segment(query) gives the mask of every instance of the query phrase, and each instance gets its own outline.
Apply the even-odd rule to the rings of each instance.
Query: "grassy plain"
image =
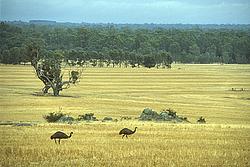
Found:
[[[33,93],[41,90],[42,84],[35,76],[33,69],[29,66],[12,66],[0,65],[0,122],[10,121],[15,122],[28,122],[37,123],[34,127],[0,126],[0,166],[137,166],[250,166],[250,65],[174,65],[172,70],[163,69],[127,68],[86,68],[80,83],[61,93],[62,97],[43,96],[34,96]],[[140,122],[136,120],[129,121],[84,123],[68,125],[62,124],[48,124],[43,120],[42,115],[58,110],[62,106],[62,111],[76,117],[80,114],[92,112],[100,119],[106,116],[110,116],[118,119],[122,116],[138,117],[145,107],[149,107],[159,111],[165,108],[172,108],[180,115],[186,116],[193,124],[176,124],[149,122]],[[64,140],[60,146],[49,140],[50,135],[58,129],[67,132],[74,131],[73,137],[65,142]],[[139,131],[127,139],[121,139],[118,133],[121,128],[126,127],[133,129],[136,125]],[[209,124],[198,126],[195,122],[199,116],[204,116]],[[245,91],[231,91],[232,88],[245,89]]]

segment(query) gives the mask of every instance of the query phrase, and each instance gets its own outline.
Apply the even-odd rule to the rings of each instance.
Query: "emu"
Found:
[[[137,128],[136,126],[134,131],[133,131],[127,128],[122,129],[119,133],[119,135],[122,135],[123,133],[122,139],[125,135],[127,139],[128,138],[127,135],[131,135],[135,133]]]
[[[57,144],[56,139],[59,139],[58,142],[60,145],[60,140],[63,139],[67,139],[71,137],[73,133],[74,132],[70,132],[70,135],[69,136],[63,132],[59,131],[57,131],[57,132],[53,134],[50,138],[51,140],[54,139],[56,144]]]

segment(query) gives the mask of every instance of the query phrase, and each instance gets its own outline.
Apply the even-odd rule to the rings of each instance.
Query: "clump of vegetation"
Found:
[[[201,116],[197,121],[197,123],[201,124],[205,124],[206,122],[205,118],[204,118]]]
[[[37,50],[39,54],[36,60],[43,61],[45,56],[62,55],[65,62],[71,61],[70,65],[90,65],[94,67],[110,66],[110,65],[122,67],[122,65],[134,67],[139,67],[142,65],[149,68],[155,67],[170,68],[173,61],[183,63],[199,63],[206,64],[213,63],[230,64],[234,63],[245,64],[250,64],[249,53],[249,45],[250,41],[249,34],[249,26],[221,25],[211,27],[210,24],[207,28],[203,25],[197,29],[195,25],[188,28],[184,26],[178,26],[174,29],[168,30],[169,27],[156,29],[147,27],[150,25],[139,27],[130,25],[124,29],[114,25],[111,29],[109,24],[98,27],[94,26],[82,27],[72,27],[67,25],[51,26],[34,25],[29,23],[14,25],[17,23],[1,22],[0,27],[0,34],[7,34],[1,36],[0,47],[0,62],[6,64],[18,64],[30,62],[29,53]],[[58,91],[67,86],[61,77],[60,63],[51,64],[46,62],[43,66],[43,71],[32,63],[36,70],[36,74],[44,84],[44,94],[49,88],[54,90],[55,95],[59,95]],[[34,31],[41,35],[34,37]],[[69,83],[73,84],[74,80]],[[39,72],[46,72],[41,74]]]
[[[155,111],[154,111],[150,108],[145,108],[141,114],[139,118],[139,120],[148,121],[156,120],[159,116],[159,114]]]
[[[111,117],[104,117],[103,121],[102,119],[103,122],[108,121],[113,121],[113,118]]]
[[[94,113],[85,113],[87,114],[79,115],[77,120],[82,121],[82,120],[89,121],[98,121],[94,115]]]
[[[62,116],[59,120],[58,118],[57,122],[61,122],[66,123],[64,122],[71,123],[75,120],[73,117],[72,117],[68,115],[66,115]]]
[[[51,123],[52,122],[56,122],[60,119],[66,115],[67,114],[63,114],[63,113],[59,111],[60,112],[52,112],[47,115],[44,115],[43,117],[47,122]]]
[[[133,117],[126,116],[122,116],[120,120],[122,121],[123,120],[131,120],[132,118]]]
[[[145,67],[150,68],[155,67],[156,63],[156,61],[154,57],[149,55],[148,55],[144,57],[144,62],[143,63]]]
[[[110,117],[107,116],[103,118],[102,122],[118,122],[118,119],[114,119],[111,117]]]
[[[230,90],[235,91],[246,91],[248,89],[244,88],[233,88]]]
[[[153,110],[149,108],[145,108],[141,114],[139,118],[139,120],[144,121],[165,121],[182,122],[189,122],[187,118],[186,117],[178,116],[176,112],[173,110],[169,108],[170,109],[165,109],[161,112],[159,114],[155,111],[153,111]]]

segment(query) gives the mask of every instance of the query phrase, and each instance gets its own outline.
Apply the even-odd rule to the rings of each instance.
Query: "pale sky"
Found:
[[[200,24],[250,24],[250,0],[0,0],[0,20],[7,20],[11,21],[18,20],[27,21],[36,19],[51,20],[62,22],[78,22],[101,23],[158,23],[173,24],[177,23]]]

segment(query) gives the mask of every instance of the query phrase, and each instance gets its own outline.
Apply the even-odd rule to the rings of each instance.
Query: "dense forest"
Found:
[[[62,25],[58,26],[27,23],[25,24],[16,24],[5,22],[1,22],[0,27],[0,63],[7,64],[15,64],[26,63],[30,61],[27,55],[27,49],[35,46],[39,51],[39,56],[49,57],[50,56],[61,56],[65,62],[76,62],[82,65],[89,65],[101,67],[106,66],[127,66],[138,67],[142,65],[146,67],[170,67],[171,62],[182,63],[236,63],[243,64],[250,63],[250,29],[243,27],[241,30],[238,25],[236,28],[213,28],[191,27],[177,28],[169,27],[167,28],[154,26],[150,28],[144,27],[138,28],[126,26],[116,26],[111,24],[95,26],[66,26]]]

